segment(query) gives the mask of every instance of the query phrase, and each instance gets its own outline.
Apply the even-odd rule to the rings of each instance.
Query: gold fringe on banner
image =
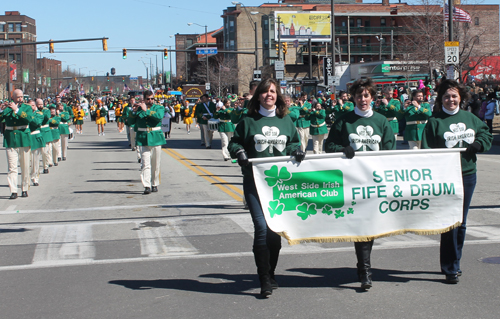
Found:
[[[304,243],[309,243],[313,242],[318,243],[345,242],[365,242],[381,238],[412,233],[418,235],[435,235],[444,233],[456,228],[462,224],[460,221],[446,228],[431,230],[427,230],[405,229],[377,235],[371,236],[352,236],[330,237],[314,237],[308,238],[292,239],[288,236],[286,232],[279,232],[278,234],[283,237],[287,240],[289,245],[294,245]]]

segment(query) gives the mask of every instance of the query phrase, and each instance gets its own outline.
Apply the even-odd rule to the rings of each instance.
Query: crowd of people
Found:
[[[30,184],[39,185],[39,163],[42,156],[44,174],[49,174],[49,168],[66,160],[70,124],[75,124],[75,134],[83,134],[84,119],[89,117],[96,123],[98,136],[104,136],[105,125],[111,121],[116,122],[118,132],[125,132],[131,149],[136,152],[138,161],[141,165],[141,179],[145,195],[157,192],[160,184],[161,148],[169,137],[173,122],[186,124],[186,133],[190,134],[194,124],[201,132],[201,146],[211,149],[215,130],[220,134],[223,160],[237,159],[243,174],[244,201],[250,211],[255,228],[253,250],[263,296],[268,297],[278,286],[275,275],[282,239],[267,226],[249,163],[249,158],[292,155],[298,163],[306,159],[308,141],[312,138],[313,154],[341,152],[350,160],[357,152],[375,150],[379,151],[396,149],[398,135],[402,136],[409,149],[458,147],[447,142],[444,133],[452,125],[461,123],[474,132],[474,139],[460,144],[467,149],[461,154],[464,194],[462,226],[442,234],[440,255],[441,269],[447,283],[456,284],[461,273],[460,262],[465,235],[467,215],[476,182],[476,153],[488,151],[492,144],[492,122],[494,114],[499,112],[500,89],[480,92],[474,84],[467,87],[451,80],[442,80],[434,90],[428,86],[411,91],[388,86],[379,91],[370,79],[362,79],[355,82],[347,92],[341,92],[337,95],[317,93],[314,97],[304,93],[297,96],[282,95],[275,79],[251,82],[247,93],[240,97],[232,95],[214,100],[206,93],[194,104],[168,96],[159,96],[149,90],[140,95],[126,98],[107,95],[99,98],[89,97],[84,104],[78,99],[63,100],[59,95],[53,100],[30,100],[23,103],[23,91],[13,91],[13,102],[3,102],[0,111],[8,163],[8,181],[12,200],[17,198],[18,161],[21,165],[22,197],[27,197]],[[355,243],[358,276],[363,289],[372,288],[371,255],[373,241]],[[261,152],[258,137],[264,127],[277,127],[281,135],[286,136],[286,146],[278,148],[270,148],[270,152]],[[381,139],[369,148],[355,144],[350,137],[359,126],[370,126]]]

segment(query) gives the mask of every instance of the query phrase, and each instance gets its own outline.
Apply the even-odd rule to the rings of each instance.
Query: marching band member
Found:
[[[218,130],[221,137],[222,150],[222,154],[225,161],[231,160],[231,157],[227,147],[230,140],[234,134],[235,126],[231,121],[231,113],[233,112],[233,108],[231,108],[231,102],[226,98],[220,107],[215,114],[215,118],[220,120]]]

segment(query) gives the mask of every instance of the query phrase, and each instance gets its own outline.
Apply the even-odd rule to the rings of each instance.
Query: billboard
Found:
[[[500,74],[500,57],[496,56],[491,56],[493,57],[488,57],[484,58],[480,57],[471,57],[469,62],[470,74],[471,78],[468,80],[473,81],[471,80],[479,81],[491,79],[498,79],[498,75]],[[464,71],[463,76],[467,75],[467,71]]]
[[[280,38],[282,42],[292,42],[296,40],[303,41],[310,39],[314,42],[329,42],[331,39],[331,33],[330,12],[294,12],[286,11],[284,12],[275,12],[276,23],[275,40],[278,40],[278,27],[280,34]]]

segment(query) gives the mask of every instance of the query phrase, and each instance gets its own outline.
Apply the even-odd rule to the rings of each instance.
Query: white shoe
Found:
[[[103,136],[106,134],[103,132],[102,135]]]

